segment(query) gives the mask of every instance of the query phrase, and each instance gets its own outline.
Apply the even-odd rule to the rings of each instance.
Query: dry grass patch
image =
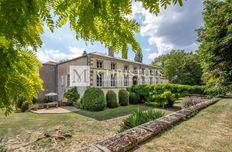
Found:
[[[55,114],[36,114],[28,112],[24,113],[14,113],[6,117],[0,112],[0,139],[3,138],[3,142],[5,147],[12,151],[63,151],[61,152],[67,151],[67,152],[75,150],[90,144],[95,143],[102,140],[110,137],[117,133],[120,128],[120,125],[125,117],[136,109],[139,108],[143,110],[153,109],[154,107],[143,105],[130,105],[128,106],[115,108],[113,109],[107,109],[103,111],[98,112],[78,111],[77,113]],[[55,136],[57,131],[64,132],[68,132],[72,134],[72,137],[61,141],[57,140],[57,144],[51,144],[51,139],[50,141],[48,137],[38,141],[35,140],[44,136],[44,132],[48,132],[55,133]],[[164,109],[162,110],[167,114],[172,111]]]
[[[148,142],[144,145],[142,145],[135,151],[142,152],[152,152],[156,151],[163,152],[169,151],[176,152],[203,152],[208,151],[223,152],[232,151],[232,98],[225,98],[217,103],[205,109],[192,118],[174,127]]]

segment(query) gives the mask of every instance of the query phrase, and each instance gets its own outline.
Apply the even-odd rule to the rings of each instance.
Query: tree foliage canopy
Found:
[[[134,61],[142,63],[143,61],[143,55],[141,51],[137,52],[136,53],[134,59]]]
[[[122,51],[123,56],[126,56],[128,49],[128,45],[132,46],[133,50],[137,51],[141,51],[140,47],[134,36],[134,33],[139,31],[139,24],[133,19],[129,19],[127,16],[132,14],[132,7],[131,0],[49,0],[0,0],[0,54],[1,60],[0,64],[1,68],[0,85],[0,108],[5,109],[5,112],[9,112],[19,96],[24,95],[29,100],[37,94],[38,88],[41,88],[41,81],[38,74],[38,70],[41,65],[33,53],[40,47],[42,46],[42,42],[40,38],[43,31],[43,27],[48,26],[52,32],[57,27],[61,27],[68,22],[70,23],[70,28],[76,32],[76,38],[91,42],[98,41],[109,47],[112,46],[117,51]],[[182,5],[182,0],[136,0],[137,2],[141,2],[145,9],[147,9],[152,13],[158,14],[160,10],[160,6],[166,8],[171,4],[177,4]],[[29,51],[27,47],[32,47],[34,51]]]
[[[217,0],[206,0],[204,4],[205,5],[203,14],[204,18],[204,27],[198,30],[198,36],[201,43],[200,48],[200,56],[204,74],[203,77],[204,80],[208,85],[211,91],[221,93],[226,92],[232,88],[232,51],[231,53],[232,45],[232,0],[227,0],[223,1]]]
[[[153,64],[154,65],[160,67],[162,72],[164,75],[170,82],[180,84],[197,85],[201,84],[201,80],[202,70],[200,66],[199,60],[197,54],[189,53],[188,53],[183,50],[173,50],[168,54],[160,56],[154,59]]]

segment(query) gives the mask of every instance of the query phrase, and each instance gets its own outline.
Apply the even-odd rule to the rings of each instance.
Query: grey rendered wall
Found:
[[[39,100],[43,100],[45,98],[45,94],[51,92],[57,92],[56,79],[56,65],[44,64],[42,68],[39,71],[40,76],[43,81],[43,86],[44,90],[39,90],[39,92],[38,96]]]

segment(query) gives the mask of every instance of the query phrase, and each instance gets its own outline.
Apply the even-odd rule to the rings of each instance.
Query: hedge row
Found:
[[[129,103],[129,95],[128,91],[124,90],[120,90],[118,94],[119,104],[117,101],[117,96],[115,92],[111,90],[108,91],[105,99],[103,91],[99,88],[88,88],[85,92],[83,97],[80,102],[80,108],[85,110],[94,111],[100,111],[105,109],[106,107],[113,108],[120,106],[127,106]]]
[[[138,95],[139,96],[139,100],[143,100],[151,102],[157,102],[158,105],[163,106],[172,107],[175,101],[176,100],[180,97],[185,96],[191,94],[204,94],[205,92],[205,87],[203,86],[191,86],[187,85],[169,84],[154,84],[150,85],[135,85],[130,88],[129,91],[134,93]]]

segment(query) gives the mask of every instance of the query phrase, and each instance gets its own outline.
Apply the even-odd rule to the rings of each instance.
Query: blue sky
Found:
[[[199,44],[196,41],[196,35],[195,30],[203,25],[202,17],[201,13],[203,10],[202,0],[189,0],[184,2],[184,7],[175,6],[171,6],[164,10],[162,9],[158,17],[150,13],[142,7],[140,3],[133,3],[132,6],[133,14],[129,17],[136,19],[140,25],[140,32],[135,34],[135,36],[141,47],[143,52],[143,63],[149,64],[152,62],[153,58],[158,56],[169,52],[173,49],[183,49],[187,51],[195,51],[198,47]],[[43,62],[46,62],[50,60],[55,61],[70,59],[81,55],[84,50],[88,52],[92,52],[96,51],[104,53],[107,53],[108,48],[96,41],[93,45],[82,40],[75,40],[75,32],[70,30],[68,23],[60,29],[56,29],[53,34],[47,27],[44,27],[44,33],[42,36],[43,46],[39,50],[37,54],[38,59]],[[134,54],[130,49],[129,53],[128,58],[133,60]],[[122,56],[119,53],[118,56]]]

